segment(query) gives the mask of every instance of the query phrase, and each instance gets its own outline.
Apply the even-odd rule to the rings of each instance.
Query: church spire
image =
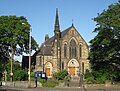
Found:
[[[57,7],[56,9],[56,16],[55,20],[54,33],[56,34],[60,33],[60,29],[59,22],[58,9]]]

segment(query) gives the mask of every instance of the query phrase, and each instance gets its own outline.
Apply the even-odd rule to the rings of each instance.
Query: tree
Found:
[[[8,48],[4,46],[0,45],[0,80],[2,80],[1,77],[2,79],[3,72],[6,70],[4,68],[6,63],[8,62],[9,58],[8,57],[9,55],[7,50]]]
[[[28,53],[29,53],[29,39],[30,29],[30,25],[25,17],[21,16],[17,17],[18,16],[0,16],[0,44],[2,45],[2,49],[4,45],[7,49],[7,53],[8,52],[10,56],[9,59],[11,59],[11,63],[14,58],[14,55],[17,55],[18,56],[22,54],[23,52]],[[32,50],[36,50],[38,47],[37,43],[36,42],[32,36],[31,40],[32,38]]]
[[[119,75],[120,69],[120,45],[119,47],[120,43],[120,0],[118,3],[112,4],[109,6],[107,10],[104,10],[101,14],[97,14],[99,15],[93,19],[97,24],[95,25],[97,26],[93,32],[96,32],[97,34],[90,42],[90,57],[89,55],[90,61],[92,65],[93,70],[97,71],[102,70],[103,70],[109,73],[109,75],[111,78],[111,79],[120,77],[120,73]]]

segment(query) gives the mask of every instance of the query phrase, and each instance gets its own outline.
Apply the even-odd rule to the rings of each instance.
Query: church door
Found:
[[[73,66],[74,67],[69,67],[70,73],[70,75],[75,75],[75,67]]]
[[[46,76],[50,76],[50,68],[46,68]]]

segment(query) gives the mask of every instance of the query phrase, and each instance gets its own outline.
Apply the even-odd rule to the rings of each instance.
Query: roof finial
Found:
[[[72,26],[74,26],[73,23],[74,20],[72,18]]]

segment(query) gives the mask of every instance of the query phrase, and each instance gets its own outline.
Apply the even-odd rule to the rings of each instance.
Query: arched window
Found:
[[[64,69],[64,62],[62,62],[62,69]]]
[[[82,57],[82,45],[80,43],[79,48],[79,56]]]
[[[67,44],[64,44],[64,57],[67,57]]]
[[[82,62],[82,73],[84,73],[84,62]]]
[[[42,66],[42,59],[40,55],[39,67],[40,66]]]
[[[73,57],[71,58],[76,57],[77,57],[77,48],[76,43],[74,39],[73,38],[70,42],[69,53],[70,57]]]

